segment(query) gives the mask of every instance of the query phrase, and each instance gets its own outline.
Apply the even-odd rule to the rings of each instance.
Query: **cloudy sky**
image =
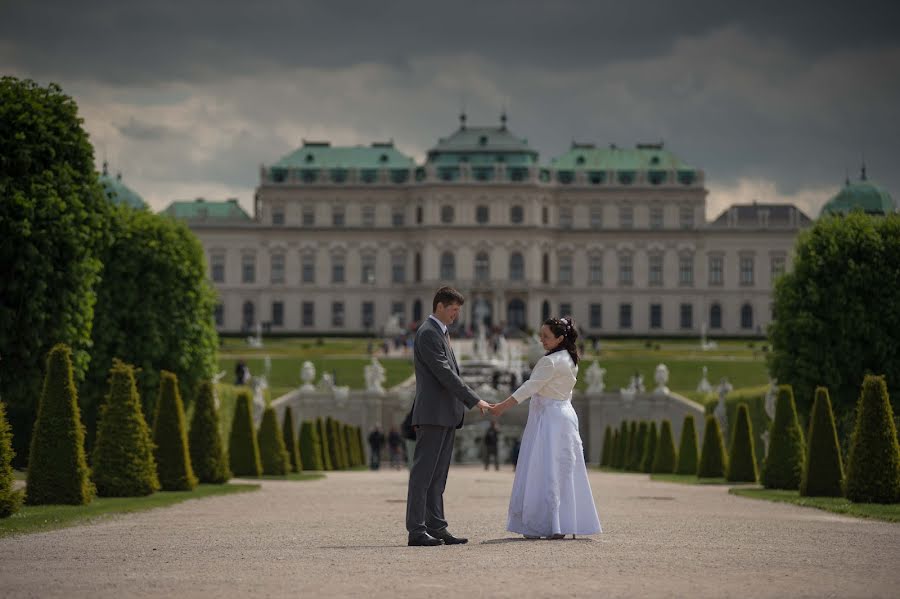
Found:
[[[567,150],[573,140],[625,146],[662,140],[686,162],[706,170],[710,219],[730,203],[750,200],[795,202],[813,216],[842,183],[847,172],[856,179],[863,153],[870,177],[900,195],[900,10],[891,2],[778,2],[636,1],[521,0],[258,2],[195,0],[144,2],[57,1],[19,2],[0,0],[0,73],[58,83],[77,100],[100,165],[104,157],[157,210],[175,199],[237,197],[249,208],[261,165],[274,162],[309,138],[358,145],[392,138],[400,150],[420,160],[437,139],[454,131],[463,104],[471,125],[496,124],[505,105],[513,132],[527,138],[545,162]]]

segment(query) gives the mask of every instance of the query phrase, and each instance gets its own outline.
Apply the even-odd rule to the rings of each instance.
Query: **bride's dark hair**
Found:
[[[573,361],[577,366],[579,359],[576,344],[578,334],[576,330],[574,321],[570,315],[566,317],[558,318],[552,317],[545,320],[543,324],[547,326],[555,337],[564,337],[557,347],[548,351],[546,355],[553,353],[562,349],[567,350]]]

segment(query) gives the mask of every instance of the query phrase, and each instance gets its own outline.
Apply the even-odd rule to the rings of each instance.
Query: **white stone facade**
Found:
[[[592,186],[579,174],[572,183],[548,182],[534,166],[525,181],[482,182],[470,180],[466,173],[452,182],[440,181],[428,166],[402,184],[391,183],[386,171],[373,184],[359,181],[305,183],[292,178],[276,183],[263,168],[253,221],[239,224],[189,222],[205,248],[212,280],[220,295],[219,331],[231,334],[254,329],[257,322],[266,322],[273,332],[323,335],[376,333],[396,310],[404,324],[430,314],[433,292],[442,285],[453,285],[468,298],[460,323],[471,327],[475,302],[485,300],[491,310],[491,324],[537,328],[545,315],[572,314],[583,336],[699,336],[704,324],[710,336],[762,336],[771,318],[773,277],[791,267],[791,253],[798,230],[810,221],[794,207],[775,206],[787,215],[783,221],[769,222],[767,205],[753,206],[752,221],[726,213],[714,222],[705,221],[706,192],[701,171],[694,185],[651,185],[639,177],[635,184]]]

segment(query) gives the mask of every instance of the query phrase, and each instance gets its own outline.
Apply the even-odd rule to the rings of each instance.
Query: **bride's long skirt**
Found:
[[[562,401],[535,395],[530,399],[529,415],[521,443],[508,513],[508,531],[531,536],[549,536],[555,534],[591,534],[602,532],[588,479],[576,414],[570,401]]]

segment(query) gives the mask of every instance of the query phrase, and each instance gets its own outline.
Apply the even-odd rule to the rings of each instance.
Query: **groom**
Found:
[[[466,409],[478,407],[484,412],[491,405],[481,399],[460,378],[458,365],[449,341],[448,328],[458,316],[465,297],[451,287],[441,287],[433,298],[433,312],[417,329],[414,348],[414,360],[416,383],[416,394],[412,411],[412,423],[416,431],[416,444],[409,478],[406,521],[409,546],[433,546],[445,544],[464,544],[468,539],[455,537],[448,532],[443,510],[443,496],[452,455],[456,429],[461,428]]]

